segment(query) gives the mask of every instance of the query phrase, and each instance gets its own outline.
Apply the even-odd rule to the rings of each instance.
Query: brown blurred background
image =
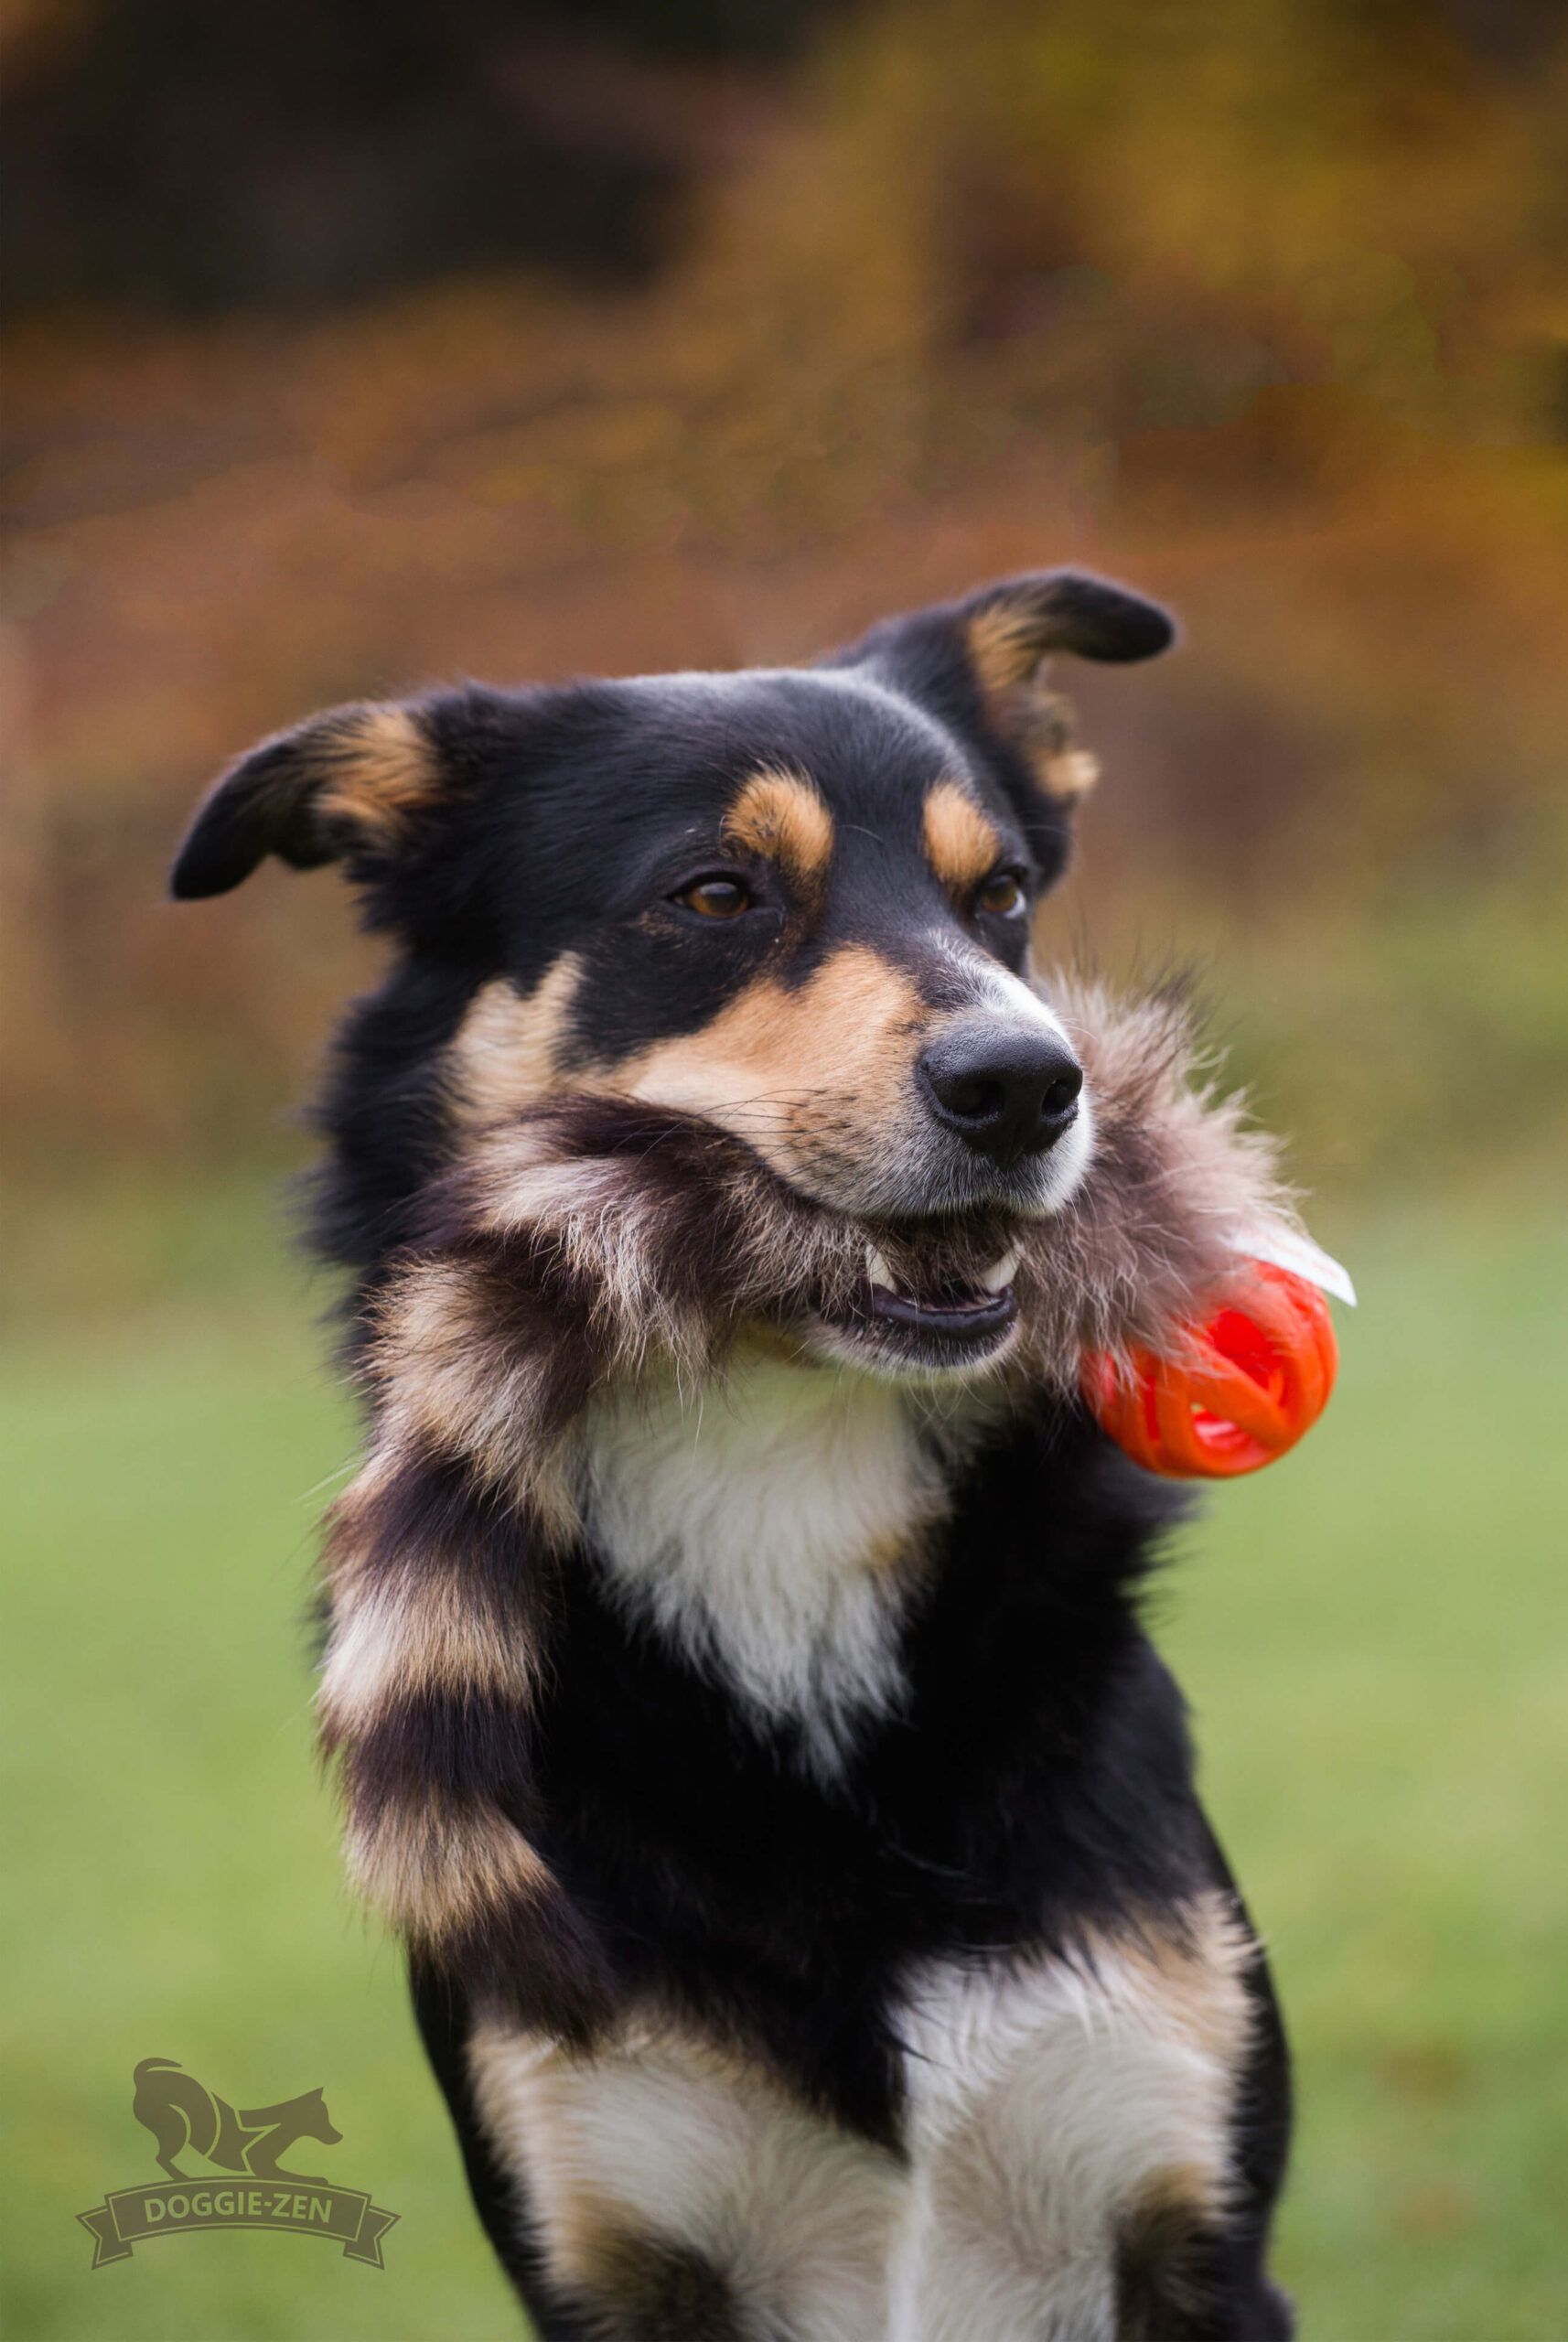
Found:
[[[1182,656],[1134,678],[1083,677],[1077,697],[1109,774],[1087,822],[1085,876],[1047,921],[1046,948],[1209,956],[1243,1065],[1322,1184],[1495,1177],[1561,1138],[1568,1019],[1561,960],[1568,606],[1568,40],[1555,0],[915,0],[897,6],[606,0],[555,13],[489,0],[212,9],[199,0],[29,0],[9,34],[9,374],[5,1036],[13,1193],[203,1181],[280,1152],[329,1007],[365,965],[330,889],[267,871],[237,899],[176,912],[161,900],[163,865],[192,798],[229,755],[321,703],[468,673],[497,681],[808,655],[886,611],[1028,564],[1084,560],[1171,598],[1188,629]]]
[[[307,1154],[295,1117],[338,1000],[375,967],[333,880],[266,867],[231,898],[172,908],[164,873],[194,798],[229,757],[320,704],[471,674],[494,682],[807,656],[887,612],[1021,566],[1080,562],[1170,599],[1187,645],[1146,670],[1063,671],[1107,775],[1085,815],[1081,869],[1042,918],[1044,955],[1090,955],[1109,973],[1196,961],[1214,1021],[1364,1287],[1331,1417],[1296,1456],[1217,1499],[1158,1619],[1200,1721],[1206,1783],[1277,1960],[1300,2057],[1303,2133],[1279,2264],[1322,2342],[1531,2342],[1568,2329],[1562,2214],[1568,1682],[1561,1652],[1568,1075],[1568,12],[1555,0],[594,0],[551,12],[502,0],[23,0],[6,32],[6,400],[3,1010],[5,1242],[0,1467],[7,1505],[7,1864],[26,1921],[0,2004],[11,2112],[9,2331],[45,2342],[405,2342],[512,2331],[413,2042],[395,1960],[343,1917],[330,1803],[312,1776],[304,1631],[314,1520],[354,1445],[279,1249],[277,1175]],[[274,2238],[176,2240],[94,2276],[74,2213],[141,2172],[130,2068],[156,2050],[246,2104],[325,2082],[356,2177],[401,2212],[384,2281]]]

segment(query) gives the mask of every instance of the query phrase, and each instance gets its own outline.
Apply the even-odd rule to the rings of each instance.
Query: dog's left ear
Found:
[[[1097,770],[1093,758],[1073,746],[1069,708],[1044,684],[1043,667],[1054,653],[1063,652],[1103,662],[1127,663],[1153,657],[1171,646],[1177,631],[1169,613],[1144,596],[1085,572],[1059,570],[1026,574],[981,589],[959,601],[939,605],[884,622],[840,659],[843,663],[882,667],[897,685],[961,733],[994,740],[1022,758],[1036,788],[1058,805],[1069,803],[1092,785]]]
[[[357,704],[326,711],[252,748],[220,777],[201,805],[176,860],[169,883],[176,898],[191,899],[224,893],[241,883],[269,854],[301,870],[337,860],[371,868],[410,843],[451,784],[433,705]]]

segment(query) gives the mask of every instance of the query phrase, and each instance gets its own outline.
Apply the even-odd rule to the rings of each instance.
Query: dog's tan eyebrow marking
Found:
[[[976,801],[961,784],[949,779],[938,781],[926,795],[923,817],[923,833],[926,856],[934,873],[955,895],[974,887],[993,870],[1005,853],[1004,841]]]
[[[400,706],[366,706],[319,745],[324,778],[317,803],[321,813],[349,819],[378,843],[391,845],[399,843],[408,820],[437,794],[443,779],[434,745],[413,714]]]
[[[722,835],[738,850],[777,862],[797,885],[808,890],[820,889],[834,846],[833,820],[814,782],[802,773],[782,768],[764,768],[750,776],[726,813]]]

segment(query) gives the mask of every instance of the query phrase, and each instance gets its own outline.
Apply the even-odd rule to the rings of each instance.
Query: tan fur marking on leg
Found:
[[[1257,1948],[1229,1899],[1217,1891],[1188,1907],[1187,1937],[1150,1935],[1121,1947],[1123,1957],[1146,1963],[1152,1989],[1162,2004],[1201,2048],[1228,2069],[1236,2069],[1251,2042],[1253,2009],[1243,1979],[1257,1957]]]
[[[583,2297],[573,2305],[586,2321],[587,2332],[604,2342],[618,2342],[629,2333],[654,2342],[762,2342],[758,2328],[737,2311],[734,2291],[722,2272],[702,2252],[643,2229],[626,2227],[610,2217],[586,2237],[578,2258],[582,2272],[572,2290]]]
[[[1202,2168],[1175,2164],[1155,2175],[1117,2221],[1115,2252],[1116,2342],[1158,2342],[1168,2334],[1201,2331],[1212,2313],[1211,2277],[1205,2265],[1201,2244],[1214,2229],[1214,2190]]]
[[[935,875],[954,896],[967,894],[990,874],[1004,852],[1003,840],[983,811],[961,782],[946,779],[938,782],[926,795],[923,816],[923,836],[927,859]]]
[[[917,1980],[903,2015],[917,2203],[896,2268],[895,2302],[920,2304],[933,2337],[970,2336],[967,2304],[983,2285],[994,2313],[986,2332],[1109,2335],[1113,2328],[1114,2241],[1121,2221],[1153,2188],[1178,2186],[1195,2221],[1222,2217],[1234,2182],[1230,2161],[1236,2085],[1252,2020],[1242,1971],[1253,1950],[1227,1898],[1216,1894],[1191,1906],[1178,1932],[1152,1920],[1143,1930],[1087,1939],[1070,1954],[994,1967],[935,1963]]]
[[[692,2111],[664,2137],[640,2133],[626,2077],[650,2052],[668,2086],[668,2053],[660,2054],[654,2026],[631,2023],[588,2056],[545,2039],[522,2036],[499,2023],[478,2025],[469,2042],[468,2061],[480,2120],[508,2161],[521,2165],[528,2176],[527,2193],[553,2283],[627,2308],[625,2251],[630,2240],[651,2241],[657,2230],[690,2242],[674,2177],[667,2197],[654,2177],[657,2162],[705,2144],[700,2134],[689,2136]],[[703,2044],[682,2040],[679,2063],[689,2091],[765,2089],[757,2076]],[[617,2135],[596,2153],[607,2110],[613,2112]]]
[[[446,1069],[454,1114],[463,1127],[478,1127],[505,1119],[563,1085],[557,1054],[565,1022],[581,980],[582,961],[570,951],[556,961],[532,992],[522,995],[507,978],[496,978],[477,992],[446,1052]]]
[[[800,2104],[760,2068],[715,2048],[672,2025],[633,2021],[587,2057],[492,2024],[477,2028],[468,2053],[478,2113],[505,2165],[521,2175],[554,2282],[587,2286],[602,2272],[605,2240],[615,2234],[652,2237],[700,2256],[731,2283],[745,2334],[782,2329],[822,2342],[860,2342],[885,2330],[884,2284],[888,2240],[908,2186],[895,2156],[837,2129]]]
[[[390,705],[366,707],[330,746],[328,769],[317,800],[322,814],[348,819],[379,844],[390,845],[400,842],[410,818],[435,797],[441,786],[441,772],[432,743],[413,715],[407,709]]]
[[[763,769],[748,779],[725,816],[723,835],[736,849],[778,863],[797,886],[812,895],[819,893],[832,853],[834,832],[832,815],[814,783],[805,775],[785,769]]]

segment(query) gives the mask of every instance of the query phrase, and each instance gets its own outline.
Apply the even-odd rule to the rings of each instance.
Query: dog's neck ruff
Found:
[[[839,1775],[865,1727],[897,1707],[904,1687],[898,1644],[907,1605],[921,1583],[925,1535],[946,1512],[952,1451],[966,1428],[961,1416],[945,1423],[940,1441],[911,1394],[871,1377],[746,1350],[718,1382],[696,1390],[671,1373],[605,1395],[588,1408],[576,1467],[576,1498],[589,1549],[619,1601],[708,1678],[723,1682],[764,1729],[783,1729],[804,1763],[822,1779]]]

